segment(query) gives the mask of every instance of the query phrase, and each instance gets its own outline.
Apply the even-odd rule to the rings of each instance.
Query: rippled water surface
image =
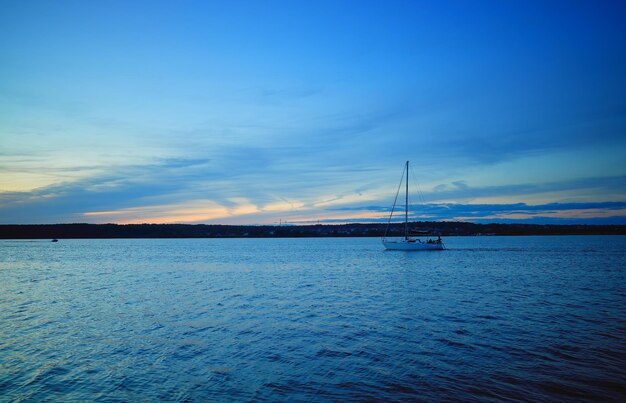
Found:
[[[0,401],[81,400],[131,401],[334,400],[398,399],[441,400],[626,400],[626,237],[500,237],[446,238],[447,252],[385,252],[377,238],[305,239],[62,240],[57,243],[38,241],[0,241]]]

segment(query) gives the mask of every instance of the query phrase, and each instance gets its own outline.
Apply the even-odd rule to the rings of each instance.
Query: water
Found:
[[[278,400],[301,401],[389,399],[402,400],[626,400],[626,237],[571,237],[498,237],[446,238],[449,250],[442,252],[384,252],[378,238],[302,239],[62,240],[58,243],[39,241],[0,241],[0,401],[221,401]]]

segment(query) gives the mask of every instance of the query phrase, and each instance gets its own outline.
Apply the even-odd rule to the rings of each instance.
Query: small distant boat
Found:
[[[51,242],[58,242],[58,239],[52,239]]]
[[[394,202],[385,233],[382,239],[382,243],[387,250],[419,251],[436,250],[444,250],[445,248],[443,241],[439,235],[435,240],[428,232],[420,231],[410,231],[408,224],[408,211],[409,203],[408,199],[409,191],[408,187],[409,167],[409,161],[406,162],[402,180],[406,180],[405,193],[405,214],[404,237],[394,238],[387,238],[390,223],[394,213],[400,189],[399,186]],[[401,180],[400,186],[403,184]]]

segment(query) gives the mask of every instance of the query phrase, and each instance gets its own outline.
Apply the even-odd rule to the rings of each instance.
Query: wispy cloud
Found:
[[[388,214],[391,186],[375,181],[367,184],[367,178],[379,170],[356,168],[348,171],[331,167],[319,172],[300,167],[288,173],[271,158],[245,156],[247,161],[256,158],[264,172],[257,172],[255,165],[238,166],[232,162],[224,164],[209,159],[162,159],[146,165],[131,165],[73,181],[44,187],[28,192],[0,192],[0,223],[82,222],[159,223],[183,222],[192,223],[206,222],[259,224],[286,221],[295,223],[316,222],[383,222]],[[537,194],[567,191],[606,193],[606,189],[624,189],[626,184],[626,177],[607,177],[551,183],[482,187],[472,187],[465,181],[454,181],[449,184],[440,184],[422,195],[430,202],[411,206],[411,218],[417,220],[459,220],[480,222],[495,221],[578,220],[582,222],[600,219],[618,221],[626,214],[626,202],[587,202],[530,204],[526,203],[458,203],[450,200],[502,198],[521,199]],[[256,148],[231,149],[235,153],[256,153]],[[353,186],[360,182],[366,185]]]
[[[450,184],[441,184],[436,186],[433,191],[426,194],[428,201],[461,200],[491,198],[497,197],[502,198],[514,196],[523,198],[539,194],[564,192],[565,191],[577,191],[579,194],[584,191],[585,196],[590,197],[612,194],[621,199],[625,196],[622,189],[626,189],[626,176],[611,176],[607,177],[583,178],[564,181],[541,183],[543,182],[508,185],[473,187],[462,181],[457,181]]]
[[[626,221],[626,202],[595,202],[593,203],[551,203],[536,205],[529,205],[524,203],[504,204],[472,204],[450,203],[431,203],[418,206],[411,206],[409,216],[410,220],[423,221],[452,221],[489,222],[514,222],[591,223],[596,222],[611,223],[622,223]],[[391,209],[386,206],[370,206],[335,208],[340,211],[386,213],[386,218],[373,218],[365,221],[372,222],[382,222],[387,221]],[[394,222],[403,220],[403,213],[395,216]],[[353,220],[349,218],[348,222],[363,221],[363,219]],[[332,222],[342,221],[334,218]],[[350,216],[349,212],[346,216]]]

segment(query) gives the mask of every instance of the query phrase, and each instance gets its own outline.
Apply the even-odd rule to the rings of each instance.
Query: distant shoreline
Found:
[[[167,224],[56,224],[0,225],[0,239],[94,239],[135,238],[282,238],[327,237],[380,237],[384,235],[386,224],[380,223],[370,223],[358,224],[347,224],[285,225],[280,226],[260,225],[256,226],[248,225]],[[593,225],[479,224],[464,222],[413,222],[408,225],[414,230],[428,231],[434,235],[449,236],[488,236],[493,235],[508,236],[531,235],[626,235],[626,225]],[[404,223],[390,225],[387,236],[398,236],[403,234]]]

